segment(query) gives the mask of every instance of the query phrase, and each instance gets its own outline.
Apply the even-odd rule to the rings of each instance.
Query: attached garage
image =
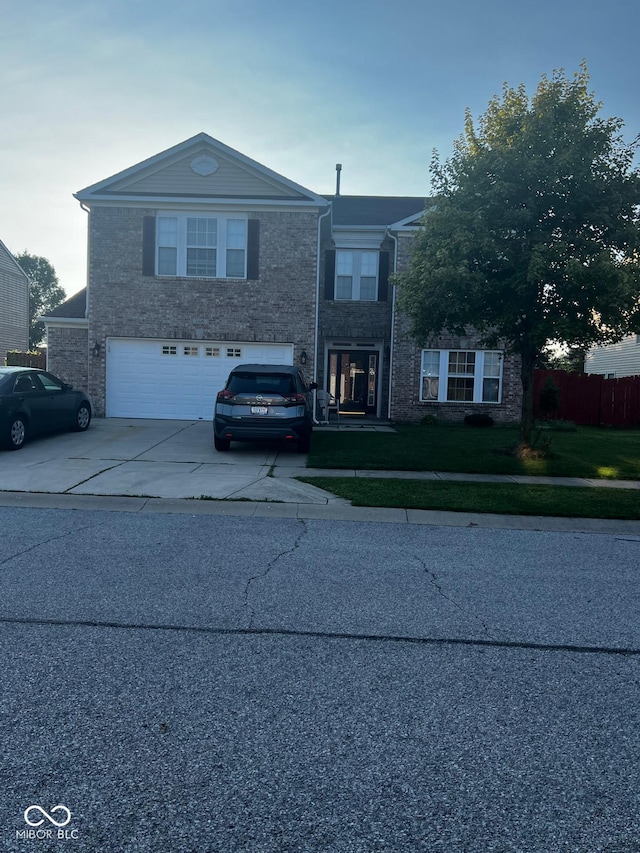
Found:
[[[106,417],[148,418],[192,420],[212,419],[216,394],[223,387],[231,368],[244,363],[293,364],[293,344],[261,343],[109,338],[106,349]]]

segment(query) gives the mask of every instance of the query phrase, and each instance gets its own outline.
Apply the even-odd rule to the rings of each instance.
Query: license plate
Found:
[[[268,407],[264,406],[251,406],[251,414],[265,416],[268,414]]]

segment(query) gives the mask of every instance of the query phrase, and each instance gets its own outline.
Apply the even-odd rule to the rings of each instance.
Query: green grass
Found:
[[[640,519],[640,493],[634,489],[589,488],[536,485],[459,483],[373,478],[303,477],[299,479],[351,501],[356,506],[385,507],[507,514],[594,518]]]
[[[545,440],[550,440],[550,457],[539,460],[522,460],[498,451],[518,443],[518,429],[505,427],[475,428],[448,424],[433,426],[398,425],[396,433],[380,433],[360,431],[346,432],[315,432],[307,466],[317,468],[353,468],[367,470],[403,470],[583,477],[602,479],[640,479],[640,430],[621,430],[579,426],[575,432],[547,431],[543,433]]]

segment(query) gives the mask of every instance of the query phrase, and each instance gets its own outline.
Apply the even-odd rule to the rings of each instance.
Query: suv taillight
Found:
[[[221,390],[223,391],[218,392],[217,397],[218,400],[228,400],[234,398],[236,394],[226,389]]]

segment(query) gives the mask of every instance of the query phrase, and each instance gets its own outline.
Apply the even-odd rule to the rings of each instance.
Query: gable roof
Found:
[[[301,205],[327,206],[326,199],[277,173],[203,132],[158,154],[74,194],[75,198],[84,203],[110,200],[116,203],[122,200],[158,202],[163,199],[170,201],[230,201],[245,199]]]
[[[324,197],[333,204],[333,226],[370,226],[387,227],[395,223],[410,224],[403,221],[420,218],[425,209],[427,199],[419,197],[358,196],[333,196]]]

